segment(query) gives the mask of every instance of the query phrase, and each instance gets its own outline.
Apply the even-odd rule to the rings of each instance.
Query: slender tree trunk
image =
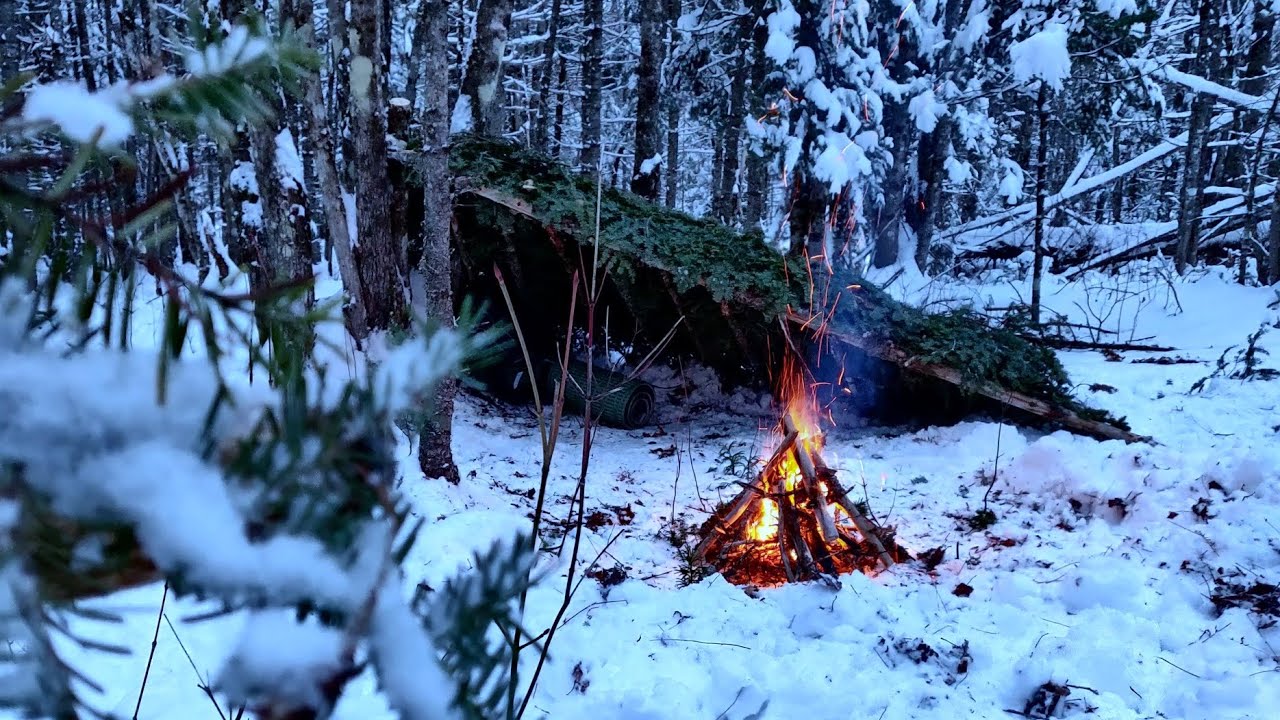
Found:
[[[736,72],[731,78],[730,99],[726,115],[721,121],[723,153],[722,158],[723,164],[714,204],[716,217],[726,224],[736,225],[739,206],[737,185],[740,166],[741,132],[746,112],[746,84],[749,78],[750,64],[739,61]]]
[[[565,108],[567,103],[566,96],[568,84],[568,64],[566,58],[562,55],[558,55],[557,60],[558,67],[556,87],[557,89],[555,115],[552,142],[552,156],[558,159],[562,159],[563,149],[563,136]]]
[[[939,119],[933,131],[921,135],[917,156],[917,173],[920,190],[915,196],[912,217],[918,218],[915,229],[916,238],[915,261],[921,272],[929,272],[933,240],[941,214],[944,198],[942,191],[944,176],[944,162],[951,142],[952,118],[948,115]]]
[[[423,278],[423,306],[428,315],[445,327],[454,327],[450,242],[452,215],[452,200],[448,161],[450,120],[448,88],[444,82],[427,84],[422,120],[423,144],[422,163],[425,215],[423,231],[423,253],[418,269]],[[451,451],[452,421],[456,384],[450,379],[438,386],[432,407],[433,415],[424,427],[419,428],[418,456],[420,468],[426,478],[442,477],[456,484],[460,479]],[[428,77],[446,78],[449,61],[447,9],[443,3],[428,3],[423,6],[422,20],[426,27],[424,58]]]
[[[552,114],[553,93],[557,87],[563,90],[563,84],[557,85],[555,81],[557,60],[559,56],[558,46],[559,40],[560,18],[562,11],[562,0],[552,0],[548,18],[547,37],[543,46],[543,54],[538,77],[538,112],[535,125],[534,136],[535,143],[544,144],[551,140],[550,126]]]
[[[422,48],[426,41],[426,26],[420,16],[414,27],[411,40],[411,47],[415,49],[406,57],[407,71],[405,97],[409,102],[411,110],[417,106],[419,86],[423,68],[424,60],[418,49]]]
[[[1041,314],[1041,291],[1044,251],[1045,202],[1047,195],[1047,158],[1049,103],[1049,91],[1042,81],[1038,94],[1037,121],[1038,133],[1035,162],[1036,191],[1036,212],[1034,224],[1033,271],[1031,295],[1031,320],[1034,325],[1039,325]]]
[[[387,162],[385,80],[380,32],[383,0],[352,0],[350,32],[352,38],[350,68],[351,131],[354,155],[352,164],[355,176],[357,227],[355,258],[365,296],[364,302],[369,329],[374,331],[403,327],[405,323],[404,277],[399,264],[402,254],[391,235],[387,190],[389,186]]]
[[[661,176],[661,165],[654,161],[660,157],[661,140],[660,129],[662,49],[661,36],[664,0],[639,0],[640,55],[636,75],[635,139],[633,169],[630,184],[632,192],[651,200],[658,200]]]
[[[22,44],[19,35],[22,24],[18,10],[18,3],[13,0],[0,1],[0,78],[7,80],[16,76],[19,71],[20,61],[22,54]]]
[[[1183,167],[1183,180],[1179,198],[1179,226],[1175,262],[1177,273],[1182,274],[1196,262],[1204,194],[1205,172],[1208,158],[1207,147],[1209,122],[1215,99],[1206,93],[1198,93],[1193,97]],[[1213,46],[1213,34],[1216,23],[1216,6],[1220,0],[1200,0],[1197,55],[1192,71],[1208,77],[1214,67],[1213,60],[1216,50]]]
[[[666,147],[664,169],[664,202],[667,207],[676,208],[678,204],[679,194],[680,145],[680,128],[683,108],[680,99],[674,91],[677,85],[676,78],[678,67],[675,57],[679,39],[678,22],[682,12],[683,0],[667,0],[667,27],[666,74],[668,91],[664,100],[666,116]]]
[[[1108,191],[1110,203],[1111,219],[1112,224],[1121,224],[1123,215],[1123,203],[1125,188],[1125,178],[1121,177],[1114,181]],[[1111,148],[1111,166],[1116,167],[1122,162],[1119,124],[1115,124],[1112,129]]]
[[[765,219],[768,211],[768,197],[770,178],[768,157],[749,147],[746,153],[745,201],[743,207],[743,225],[748,230],[758,229]],[[750,15],[754,23],[752,27],[751,106],[753,117],[763,117],[768,113],[770,104],[766,95],[766,81],[769,71],[769,60],[765,52],[769,33],[767,25],[759,20],[766,11],[764,0],[753,0]]]
[[[359,345],[367,336],[368,330],[364,305],[364,294],[353,252],[345,203],[336,163],[332,129],[321,93],[320,78],[309,75],[304,82],[304,104],[307,110],[307,135],[312,147],[311,159],[318,186],[318,192],[325,214],[324,221],[330,245],[336,254],[345,297],[343,312],[348,331]],[[296,4],[294,20],[304,44],[311,45],[314,32],[311,3],[305,0]]]
[[[582,169],[594,176],[600,171],[604,37],[603,28],[604,0],[585,0],[588,43],[583,50],[582,73],[584,88],[582,104],[582,132],[579,164]]]
[[[312,271],[310,256],[311,239],[309,234],[299,234],[307,229],[305,223],[297,223],[298,218],[305,219],[305,201],[300,177],[281,163],[294,147],[292,137],[270,128],[259,128],[251,131],[251,144],[262,218],[261,232],[257,236],[256,254],[267,287],[272,287],[309,278]],[[278,352],[298,353],[303,358],[308,357],[314,336],[310,329],[295,328],[297,332],[283,333],[272,323],[266,322],[265,317],[259,319],[259,328],[266,338],[268,332]],[[309,310],[314,298],[309,291],[304,302]]]
[[[91,92],[96,92],[98,85],[91,56],[86,9],[86,0],[73,3],[74,20],[73,27],[76,45],[77,62],[76,67],[78,71],[79,78],[86,84],[86,88]],[[16,0],[7,0],[11,3],[16,3]]]
[[[1268,247],[1267,280],[1272,284],[1280,284],[1280,189],[1273,196],[1270,226],[1268,233]]]
[[[476,36],[466,68],[461,90],[460,103],[464,97],[469,104],[473,130],[481,135],[497,137],[502,135],[505,129],[504,57],[512,11],[511,0],[480,0],[476,22]]]

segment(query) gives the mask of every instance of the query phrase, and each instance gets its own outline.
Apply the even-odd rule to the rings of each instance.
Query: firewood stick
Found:
[[[814,461],[804,443],[798,440],[795,445],[795,456],[809,497],[813,506],[822,540],[829,547],[834,546],[838,539],[838,533],[833,519],[827,509],[826,499],[822,491]],[[789,434],[799,434],[794,420],[788,412],[783,419],[783,425]]]
[[[703,557],[718,536],[730,532],[735,525],[752,505],[761,497],[768,494],[767,479],[770,470],[781,460],[796,441],[799,433],[788,433],[759,473],[751,485],[742,490],[716,528],[703,539],[695,549],[695,557]]]
[[[793,494],[785,492],[785,484],[778,500],[779,512],[779,525],[778,532],[780,536],[786,536],[786,542],[796,553],[796,562],[807,576],[799,579],[808,579],[819,575],[812,553],[803,536],[798,519]],[[788,562],[789,558],[784,551],[783,562]]]
[[[780,561],[788,582],[797,582],[797,575],[789,554],[789,539],[785,520],[788,516],[790,509],[789,501],[784,492],[778,500],[779,518],[776,537]]]
[[[895,564],[893,557],[886,549],[876,530],[875,524],[860,511],[856,505],[850,500],[846,491],[832,470],[826,465],[821,456],[816,454],[815,465],[822,468],[828,485],[837,502],[849,515],[857,529],[864,539],[871,543],[885,569],[889,568]]]

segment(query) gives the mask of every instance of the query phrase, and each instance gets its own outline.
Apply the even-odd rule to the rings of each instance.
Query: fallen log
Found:
[[[858,349],[882,361],[890,363],[915,374],[930,377],[971,391],[1005,405],[1028,413],[1078,433],[1106,440],[1122,440],[1126,442],[1155,443],[1150,437],[1139,435],[1106,422],[1084,418],[1069,408],[1056,406],[1038,398],[987,383],[969,384],[960,371],[946,366],[920,361],[889,343],[879,341],[837,328],[827,327],[824,332],[831,338]],[[787,319],[801,327],[807,322],[805,318],[790,312]]]

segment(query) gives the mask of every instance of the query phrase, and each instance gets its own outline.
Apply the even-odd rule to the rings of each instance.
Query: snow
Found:
[[[661,154],[656,154],[653,156],[645,159],[641,164],[638,175],[642,176],[646,176],[652,173],[663,164],[663,158]]]
[[[1137,0],[1094,0],[1095,7],[1099,11],[1107,14],[1114,19],[1118,19],[1124,14],[1137,12]]]
[[[1065,79],[1070,76],[1071,68],[1070,56],[1067,48],[1068,32],[1066,27],[1059,23],[1048,23],[1044,28],[1025,39],[1013,43],[1010,48],[1014,77],[1021,83],[1028,83],[1037,80],[1045,81],[1053,90],[1061,90]]]
[[[303,163],[291,130],[286,127],[275,136],[276,159],[277,167],[280,174],[283,187],[287,190],[295,189],[305,192],[305,173]]]
[[[793,33],[799,26],[802,19],[788,0],[781,0],[776,11],[768,16],[767,23],[769,34],[764,50],[766,56],[779,65],[785,65],[790,59],[796,48]]]
[[[908,109],[917,128],[921,133],[932,133],[937,125],[939,118],[947,113],[947,105],[936,98],[933,89],[927,89],[911,99]]]
[[[344,667],[341,658],[344,641],[343,632],[314,623],[297,623],[295,613],[286,610],[254,611],[248,617],[236,646],[220,672],[215,687],[237,705],[256,705],[269,699],[277,709],[325,708],[329,705],[322,691],[322,684]]]
[[[1199,393],[1187,392],[1226,349],[1277,316],[1273,290],[1241,287],[1215,272],[1175,284],[1177,302],[1162,281],[1144,285],[1100,275],[1074,282],[1045,277],[1046,310],[1095,325],[1114,300],[1104,326],[1173,346],[1194,365],[1115,363],[1088,351],[1060,354],[1087,400],[1127,417],[1137,431],[1154,435],[1161,445],[1124,445],[1055,432],[1047,435],[990,418],[911,431],[861,427],[854,417],[830,431],[827,459],[856,487],[912,551],[944,547],[945,560],[931,573],[906,564],[878,576],[845,575],[840,591],[796,585],[749,594],[716,576],[679,588],[675,550],[662,537],[673,515],[697,526],[717,502],[737,491],[717,459],[730,444],[756,456],[768,450],[766,398],[717,398],[714,377],[694,368],[684,380],[696,394],[682,405],[667,401],[662,429],[599,430],[588,480],[588,512],[600,510],[613,520],[585,534],[583,561],[623,568],[630,579],[611,589],[587,579],[574,596],[531,706],[537,716],[576,719],[697,717],[746,718],[768,703],[764,717],[844,717],[852,697],[863,715],[891,720],[1004,716],[1003,708],[1021,710],[1036,688],[1047,681],[1073,684],[1067,716],[1135,720],[1163,715],[1187,720],[1267,717],[1280,698],[1273,651],[1280,631],[1241,607],[1218,615],[1207,598],[1216,582],[1242,571],[1261,581],[1277,581],[1275,515],[1280,509],[1280,447],[1274,429],[1280,383],[1219,378]],[[385,674],[381,697],[368,673],[354,680],[334,710],[337,720],[382,720],[396,709],[438,718],[449,691],[429,642],[399,599],[421,580],[435,587],[469,564],[472,553],[527,527],[539,453],[536,429],[521,407],[507,411],[463,395],[457,408],[455,453],[465,479],[460,486],[412,480],[403,486],[427,521],[403,577],[381,588],[371,627],[372,659]],[[170,597],[167,613],[201,674],[236,657],[261,678],[307,677],[335,655],[333,634],[264,616],[190,624],[177,620],[205,607]],[[98,601],[92,606],[124,609],[121,625],[72,621],[81,635],[134,649],[129,660],[68,648],[73,665],[110,689],[94,706],[131,714],[162,590],[151,585]],[[176,635],[161,633],[140,719],[169,720],[207,703]],[[1026,288],[996,276],[981,285],[950,284],[913,276],[891,288],[916,300],[1007,304]],[[581,423],[569,417],[551,475],[550,507],[561,514],[574,487]],[[537,633],[557,611],[567,559],[543,555],[548,578],[530,593],[526,625]],[[966,526],[994,476],[990,503],[999,521],[984,532]],[[624,525],[610,508],[630,505],[636,518]],[[412,479],[417,460],[405,450],[403,473]],[[1201,497],[1208,500],[1204,519],[1192,510]],[[678,382],[654,371],[650,376],[662,386]],[[589,687],[574,690],[574,667]],[[961,582],[973,590],[965,598],[953,593]],[[1263,341],[1280,352],[1275,331]]]
[[[262,57],[271,51],[271,44],[267,39],[251,34],[248,28],[242,25],[230,26],[225,38],[220,42],[210,44],[201,50],[193,50],[185,54],[184,61],[187,72],[195,76],[207,76],[223,74],[235,68],[246,65]]]
[[[23,119],[33,123],[51,123],[59,127],[71,140],[89,144],[100,131],[99,144],[108,147],[118,147],[133,134],[133,123],[127,111],[128,95],[111,89],[101,92],[89,93],[83,84],[69,81],[58,81],[34,86],[28,94],[23,107]]]
[[[451,118],[451,125],[450,132],[454,134],[460,134],[468,132],[472,129],[472,119],[471,99],[469,95],[459,93]]]

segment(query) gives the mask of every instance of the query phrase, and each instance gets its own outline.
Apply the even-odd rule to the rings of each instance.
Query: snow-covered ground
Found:
[[[864,485],[872,508],[914,553],[942,547],[945,559],[930,572],[912,562],[875,577],[845,576],[840,591],[807,584],[747,593],[715,576],[682,588],[676,551],[668,538],[672,517],[697,527],[716,503],[734,492],[723,471],[723,454],[762,452],[761,417],[692,410],[658,430],[599,430],[588,476],[587,513],[599,512],[584,538],[581,563],[624,570],[627,580],[608,588],[592,578],[581,583],[557,635],[529,716],[561,719],[998,718],[1022,710],[1047,681],[1068,686],[1058,717],[1214,719],[1272,717],[1280,703],[1280,619],[1246,606],[1217,610],[1211,597],[1280,580],[1280,383],[1217,378],[1190,394],[1227,348],[1280,316],[1275,290],[1241,288],[1212,273],[1191,283],[1046,280],[1045,305],[1077,322],[1107,326],[1117,342],[1138,339],[1177,347],[1170,353],[1126,353],[1118,363],[1093,352],[1062,353],[1083,397],[1122,416],[1159,445],[1127,445],[979,421],[898,434],[876,429],[832,430],[826,455],[849,485]],[[427,524],[408,563],[411,579],[437,586],[494,539],[528,526],[540,455],[536,429],[526,411],[468,397],[457,408],[455,450],[464,478],[460,487],[418,479],[409,446],[403,447],[406,484]],[[198,686],[227,654],[228,620],[183,623],[199,606],[169,598],[139,719],[216,718],[219,714]],[[157,619],[160,586],[120,593],[98,604],[125,612],[125,624],[83,623],[81,634],[134,650],[128,658],[89,652],[72,663],[109,689],[97,705],[122,716],[132,716]],[[551,477],[550,524],[566,516],[580,460],[581,427],[569,419]],[[1023,286],[992,283],[977,290],[905,283],[900,291],[941,303],[963,298],[996,308],[1025,293]],[[548,575],[530,596],[527,628],[544,629],[560,605],[566,561],[545,557]],[[348,720],[390,717],[366,677],[349,688],[336,716]],[[968,525],[994,478],[989,500],[999,520],[982,532]],[[1279,329],[1261,340],[1277,352],[1263,364],[1280,368]],[[1133,363],[1160,354],[1194,360],[1186,364]]]

